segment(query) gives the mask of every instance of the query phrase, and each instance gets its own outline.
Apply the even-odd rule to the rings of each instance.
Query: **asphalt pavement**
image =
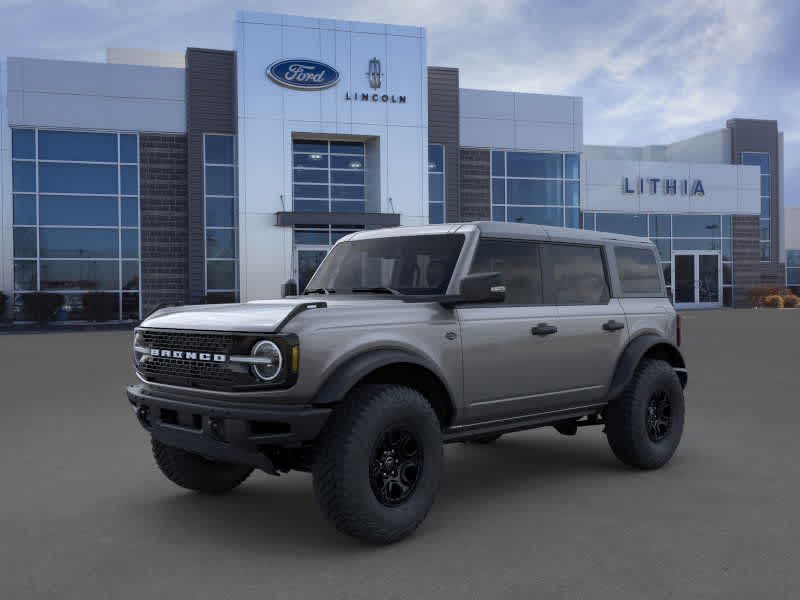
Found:
[[[0,599],[41,598],[73,599],[211,598],[306,599],[539,598],[644,599],[735,598],[793,599],[800,597],[800,434],[800,310],[726,310],[685,313],[684,349],[689,371],[687,419],[683,442],[671,463],[656,472],[636,472],[616,462],[599,428],[583,428],[576,437],[563,437],[550,428],[508,435],[491,446],[448,445],[444,483],[430,515],[413,537],[394,546],[375,548],[341,536],[319,515],[308,474],[294,473],[277,478],[258,473],[228,496],[204,497],[174,487],[155,468],[146,435],[136,421],[122,392],[131,381],[130,332],[110,331],[0,335]]]

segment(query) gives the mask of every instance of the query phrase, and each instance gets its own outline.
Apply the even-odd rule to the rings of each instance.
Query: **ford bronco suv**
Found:
[[[602,426],[613,453],[625,464],[641,469],[661,468],[672,456],[682,436],[687,373],[680,349],[680,321],[667,296],[656,247],[644,238],[514,223],[469,223],[397,228],[353,233],[341,239],[324,259],[301,296],[236,304],[166,308],[153,313],[134,331],[133,352],[138,383],[126,389],[137,418],[150,435],[155,460],[164,475],[179,486],[205,493],[223,493],[243,483],[255,468],[274,475],[294,469],[313,473],[314,490],[323,511],[339,530],[374,543],[393,543],[414,531],[432,506],[442,474],[443,444],[457,441],[487,444],[510,432],[551,425],[567,436],[584,426]]]

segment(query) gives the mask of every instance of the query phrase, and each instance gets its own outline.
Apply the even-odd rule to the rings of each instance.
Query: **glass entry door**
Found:
[[[328,247],[311,248],[307,247],[298,247],[296,250],[296,261],[298,289],[298,294],[302,294],[305,288],[319,265],[328,253]]]
[[[721,288],[722,284],[721,257],[719,252],[713,251],[697,251],[695,252],[677,252],[672,254],[672,288],[674,296],[674,303],[677,308],[712,308],[722,306]]]

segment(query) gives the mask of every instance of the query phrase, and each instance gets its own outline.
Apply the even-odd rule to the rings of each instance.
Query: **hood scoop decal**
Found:
[[[297,315],[308,310],[327,308],[327,302],[323,301],[317,301],[315,302],[306,302],[295,305],[289,313],[279,322],[275,328],[275,333],[279,332]]]

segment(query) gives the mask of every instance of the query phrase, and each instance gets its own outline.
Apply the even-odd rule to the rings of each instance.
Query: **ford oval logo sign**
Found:
[[[305,90],[317,90],[332,87],[340,80],[340,74],[336,69],[327,64],[318,61],[306,59],[288,59],[276,61],[267,68],[267,76],[277,83],[286,87]]]

